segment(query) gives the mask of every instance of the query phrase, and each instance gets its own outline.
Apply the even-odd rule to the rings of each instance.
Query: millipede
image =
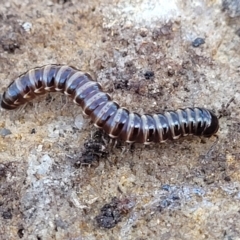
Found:
[[[162,113],[148,114],[141,115],[135,112],[131,112],[114,101],[112,99],[109,94],[105,93],[99,83],[93,80],[90,74],[81,71],[71,66],[54,64],[52,64],[34,68],[24,73],[18,77],[10,84],[2,95],[1,106],[3,109],[12,110],[47,92],[60,92],[72,98],[74,103],[82,107],[83,113],[89,117],[96,127],[103,129],[111,138],[118,139],[130,143],[139,143],[148,144],[152,142],[157,143],[161,143],[168,140],[172,140],[189,135],[193,135],[206,137],[210,137],[216,133],[219,128],[219,124],[217,116],[210,110],[198,107],[180,109],[173,111],[166,111]]]

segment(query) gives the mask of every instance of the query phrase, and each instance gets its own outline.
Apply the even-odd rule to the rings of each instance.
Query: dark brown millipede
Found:
[[[65,94],[73,99],[74,103],[82,107],[83,113],[90,117],[95,126],[104,130],[110,137],[122,140],[130,143],[134,142],[148,144],[152,142],[164,142],[169,139],[177,139],[182,136],[186,136],[191,134],[199,136],[210,137],[218,131],[219,125],[217,116],[211,111],[207,109],[198,107],[181,109],[174,111],[167,111],[163,113],[149,114],[138,115],[138,113],[130,112],[125,108],[121,107],[115,102],[111,98],[107,93],[103,92],[100,84],[94,81],[90,75],[67,65],[59,65],[53,64],[32,69],[21,75],[9,85],[7,89],[3,94],[1,102],[2,109],[12,110],[38,96],[47,92],[60,92]]]

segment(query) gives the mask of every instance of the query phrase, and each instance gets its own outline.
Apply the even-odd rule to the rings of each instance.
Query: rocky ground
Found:
[[[240,63],[240,1],[174,0],[120,0],[64,1],[10,0],[0,4],[0,92],[4,91],[12,80],[22,73],[32,68],[52,63],[67,64],[91,73],[104,87],[119,104],[139,113],[147,112],[152,113],[170,109],[198,106],[213,109],[220,118],[220,128],[217,138],[203,139],[191,137],[183,140],[148,146],[137,145],[131,146],[119,143],[112,149],[107,138],[82,116],[82,110],[60,94],[48,94],[37,99],[20,109],[11,112],[1,111],[0,120],[0,227],[1,239],[85,239],[240,239]]]

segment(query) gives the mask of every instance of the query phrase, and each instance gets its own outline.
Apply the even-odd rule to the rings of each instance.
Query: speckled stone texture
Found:
[[[137,145],[130,147],[123,144],[111,148],[107,138],[94,128],[89,121],[82,116],[82,110],[60,94],[51,94],[40,97],[23,108],[10,112],[0,111],[0,239],[27,239],[31,240],[66,239],[82,240],[95,239],[227,239],[240,239],[240,44],[239,1],[179,0],[120,0],[64,1],[10,0],[0,2],[0,93],[4,91],[10,82],[20,74],[32,68],[52,63],[68,64],[89,72],[97,79],[119,104],[139,113],[147,112],[151,113],[183,107],[199,106],[212,109],[221,117],[218,138],[202,139],[191,137],[183,140],[148,146]]]

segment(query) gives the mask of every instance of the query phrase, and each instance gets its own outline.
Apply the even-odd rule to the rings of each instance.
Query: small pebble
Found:
[[[141,28],[140,31],[140,33],[139,33],[141,37],[146,37],[148,33],[148,29],[144,28]]]
[[[32,28],[32,23],[28,22],[26,22],[22,24],[22,27],[26,32],[30,32]]]
[[[171,190],[171,186],[167,184],[164,184],[164,186],[163,184],[161,188],[166,191],[170,191]]]
[[[37,131],[33,128],[31,131],[31,134],[35,134],[36,132]]]
[[[205,41],[203,38],[197,38],[192,42],[192,46],[194,47],[198,47],[206,42]]]
[[[12,214],[10,209],[8,209],[8,210],[2,213],[2,217],[5,219],[12,219]]]
[[[3,136],[4,137],[8,135],[12,134],[12,133],[9,129],[3,128],[1,129],[0,130],[0,136]]]
[[[144,74],[145,79],[149,80],[150,79],[154,77],[154,72],[152,71],[146,71]]]
[[[168,76],[170,77],[174,75],[175,73],[176,72],[172,69],[169,69],[168,72]]]
[[[173,84],[173,88],[174,86],[175,88],[179,86],[179,83],[178,82],[174,82]]]
[[[86,127],[87,122],[86,118],[85,120],[82,114],[80,114],[76,116],[74,122],[75,126],[80,130]]]

